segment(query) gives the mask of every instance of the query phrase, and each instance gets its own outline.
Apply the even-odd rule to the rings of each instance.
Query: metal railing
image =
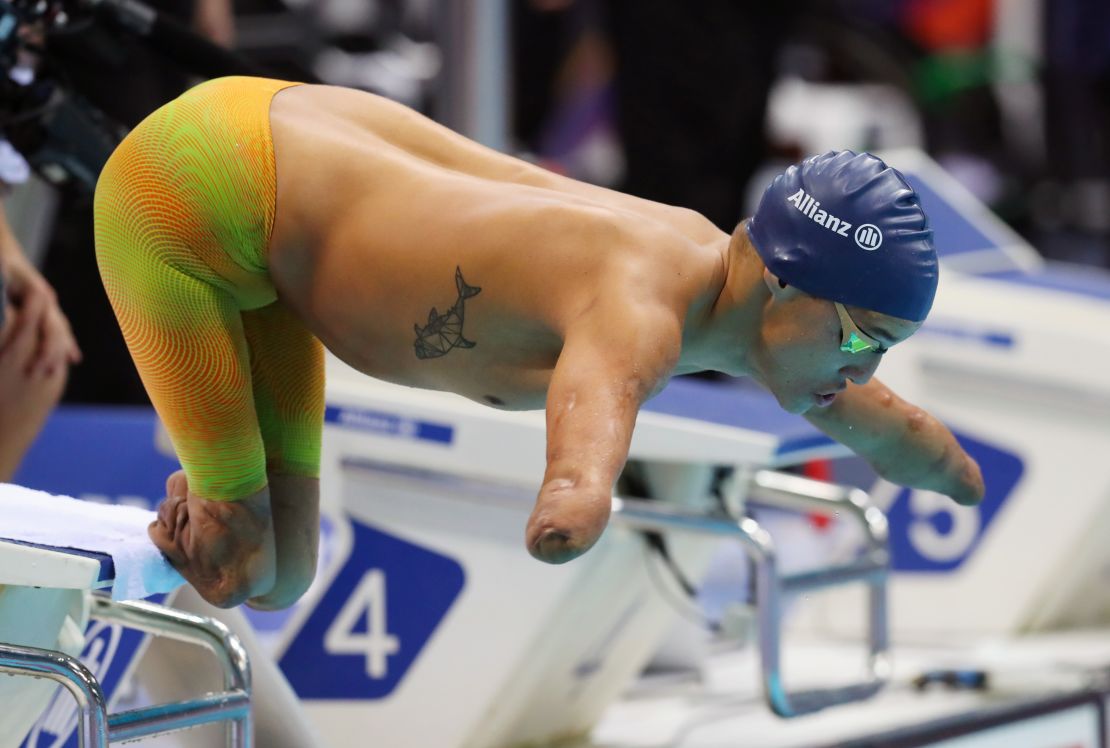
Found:
[[[98,595],[93,597],[92,614],[95,618],[152,634],[204,647],[215,655],[221,667],[225,691],[190,700],[141,708],[109,715],[103,693],[93,674],[77,659],[56,651],[0,644],[0,673],[47,678],[66,687],[78,704],[78,739],[80,748],[107,748],[108,744],[158,735],[217,722],[228,722],[226,745],[230,748],[250,748],[252,744],[250,701],[251,683],[247,654],[239,640],[221,622],[144,602],[117,603]]]
[[[79,748],[103,748],[108,745],[108,726],[107,705],[101,688],[94,675],[77,659],[60,652],[30,647],[0,644],[0,673],[12,675],[36,677],[51,680],[66,688],[78,704],[78,722]]]
[[[774,543],[770,533],[751,518],[709,514],[652,501],[614,498],[613,520],[634,529],[731,537],[740,541],[754,564],[762,684],[765,698],[773,712],[783,717],[794,717],[836,705],[864,700],[876,694],[890,678],[889,645],[887,612],[888,534],[885,516],[869,502],[866,492],[772,471],[760,471],[734,490],[744,491],[747,506],[762,506],[795,511],[815,511],[827,514],[846,514],[859,522],[867,539],[863,556],[850,563],[780,577]],[[791,692],[784,687],[781,669],[783,595],[859,582],[869,587],[867,679],[845,686]]]

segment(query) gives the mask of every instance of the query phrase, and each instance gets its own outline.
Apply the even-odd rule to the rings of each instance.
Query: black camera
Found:
[[[52,60],[50,40],[63,36],[104,33],[136,39],[182,72],[206,78],[227,75],[264,75],[249,61],[200,37],[184,25],[137,0],[0,0],[0,132],[47,182],[60,186],[72,186],[91,194],[101,169],[128,129],[124,124],[112,120],[84,97],[78,87],[70,82],[62,67]],[[21,67],[28,58],[34,59],[34,74]]]

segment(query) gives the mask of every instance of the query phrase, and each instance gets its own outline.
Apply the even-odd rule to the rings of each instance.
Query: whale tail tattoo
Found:
[[[465,338],[461,332],[464,320],[465,300],[481,293],[481,288],[467,284],[463,278],[460,267],[456,267],[455,279],[458,297],[454,304],[444,313],[440,314],[434,307],[430,310],[426,325],[422,327],[414,323],[415,336],[414,347],[416,356],[421,359],[441,357],[454,348],[473,348],[477,343]]]

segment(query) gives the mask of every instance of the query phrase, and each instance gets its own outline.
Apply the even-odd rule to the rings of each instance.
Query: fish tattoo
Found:
[[[465,282],[460,269],[457,265],[455,276],[458,297],[455,303],[442,315],[433,307],[429,312],[426,325],[422,327],[414,323],[416,338],[414,342],[415,355],[420,359],[436,358],[444,355],[454,348],[472,348],[477,344],[463,337],[462,330],[464,319],[464,301],[478,294],[483,290],[479,287],[469,285]]]

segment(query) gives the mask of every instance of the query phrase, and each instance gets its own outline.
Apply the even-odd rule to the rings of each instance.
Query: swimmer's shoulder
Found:
[[[723,268],[721,241],[704,240],[704,235],[693,236],[683,228],[665,220],[658,220],[629,211],[609,206],[587,206],[567,205],[563,223],[551,222],[551,235],[559,245],[556,249],[562,256],[573,255],[598,258],[591,275],[595,292],[662,304],[681,313],[700,295],[719,284]]]

